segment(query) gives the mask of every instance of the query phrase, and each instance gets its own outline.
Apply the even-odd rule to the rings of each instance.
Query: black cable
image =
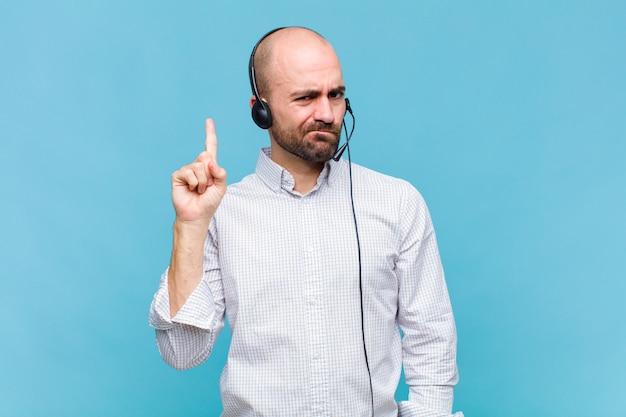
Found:
[[[352,175],[351,156],[349,142],[355,127],[355,120],[353,115],[352,117],[353,121],[351,130],[348,136],[345,120],[343,124],[346,135],[346,147],[348,155],[349,180],[351,205],[354,222],[358,256],[359,288],[360,298],[361,320],[362,339],[364,355],[369,381],[372,416],[374,417],[374,399],[372,378],[368,355],[367,351],[364,324],[365,323],[364,310],[363,285],[362,280],[362,266],[361,249],[356,212],[354,204],[353,183]]]

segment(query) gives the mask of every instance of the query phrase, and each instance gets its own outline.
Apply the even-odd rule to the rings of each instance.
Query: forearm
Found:
[[[455,323],[442,269],[434,248],[434,242],[428,238],[422,243],[426,246],[433,242],[432,248],[424,248],[423,255],[430,253],[429,260],[417,260],[416,265],[430,265],[425,268],[418,268],[412,272],[419,284],[400,296],[404,299],[398,321],[404,334],[402,341],[403,353],[403,364],[406,381],[410,388],[409,399],[411,403],[420,405],[444,415],[450,415],[453,399],[453,388],[458,380],[456,361],[457,336]]]
[[[451,313],[442,315],[440,319],[426,323],[426,318],[419,332],[412,331],[414,326],[410,328],[405,327],[403,341],[403,365],[406,381],[409,386],[409,404],[424,407],[443,416],[450,415],[453,403],[453,389],[458,381],[458,376],[456,364],[456,333]]]
[[[208,230],[208,224],[206,221],[196,222],[183,222],[176,220],[174,224],[173,233],[174,238],[172,254],[168,275],[168,286],[170,310],[170,317],[174,317],[185,303],[191,294],[201,281],[203,276],[204,245]]]

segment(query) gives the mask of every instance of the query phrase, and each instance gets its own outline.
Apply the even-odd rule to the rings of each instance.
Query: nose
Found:
[[[316,121],[319,121],[324,123],[331,124],[334,122],[334,115],[333,108],[331,102],[328,97],[324,96],[320,96],[315,104],[315,110],[314,117]]]

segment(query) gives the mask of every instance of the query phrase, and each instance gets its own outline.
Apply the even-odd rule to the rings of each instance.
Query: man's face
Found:
[[[268,99],[272,111],[273,123],[269,133],[277,144],[285,151],[305,161],[318,163],[327,161],[333,156],[337,149],[340,137],[342,120],[345,112],[344,88],[340,64],[331,46],[321,43],[315,43],[311,45],[300,45],[296,48],[282,48],[276,51],[276,60],[272,69],[272,79]]]

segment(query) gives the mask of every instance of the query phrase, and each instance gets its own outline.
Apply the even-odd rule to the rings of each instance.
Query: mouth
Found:
[[[330,140],[335,140],[339,137],[339,133],[336,132],[336,131],[324,129],[317,129],[315,130],[311,130],[306,133],[309,134],[313,134],[316,138],[325,140],[332,139]]]

